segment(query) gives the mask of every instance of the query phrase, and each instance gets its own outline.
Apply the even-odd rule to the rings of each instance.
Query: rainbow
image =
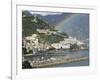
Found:
[[[65,16],[65,18],[57,24],[56,25],[55,29],[56,28],[61,28],[66,22],[67,21],[71,20],[72,18],[78,15],[79,14],[72,14],[68,16]]]

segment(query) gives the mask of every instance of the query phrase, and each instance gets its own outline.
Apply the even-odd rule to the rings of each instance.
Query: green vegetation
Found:
[[[79,46],[76,44],[71,44],[70,49],[71,50],[75,50],[79,49]]]
[[[59,36],[61,35],[53,34],[49,35],[41,34],[39,38],[39,42],[42,43],[51,43],[49,44],[53,43],[57,43],[65,39],[63,38],[65,37]]]
[[[32,67],[29,62],[30,61],[24,61],[22,64],[22,68],[25,69],[27,69],[32,68]]]
[[[22,52],[23,56],[25,54],[27,54],[27,52],[26,48],[22,48]]]
[[[30,36],[33,34],[37,34],[39,39],[39,42],[42,43],[46,43],[50,44],[53,43],[57,43],[63,40],[64,40],[65,37],[67,37],[69,36],[65,33],[59,33],[56,29],[55,31],[55,26],[50,26],[47,21],[45,21],[37,16],[35,15],[28,15],[31,14],[27,11],[23,11],[22,14],[22,28],[23,30],[22,35],[23,37]],[[49,34],[40,33],[36,30],[38,29],[49,29],[51,31],[57,32],[57,34],[53,34],[47,35]]]
[[[61,34],[61,35],[67,38],[69,37],[67,33],[63,32],[59,34]]]
[[[41,19],[34,15],[29,15],[31,16],[27,15],[29,13],[27,11],[23,11],[22,14],[22,26],[23,32],[22,36],[24,37],[29,36],[35,33],[37,33],[36,29],[48,29],[52,27],[54,27],[55,26],[51,26],[48,24],[49,23]],[[52,29],[53,29],[54,28],[52,28]]]

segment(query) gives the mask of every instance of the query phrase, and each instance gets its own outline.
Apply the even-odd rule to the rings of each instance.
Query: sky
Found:
[[[54,12],[39,12],[29,11],[30,13],[34,15],[34,14],[38,14],[43,16],[54,15],[61,15],[63,13],[60,13],[56,12],[58,13]]]

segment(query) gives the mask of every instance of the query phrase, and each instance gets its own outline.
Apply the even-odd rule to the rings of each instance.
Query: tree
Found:
[[[75,43],[76,44],[71,44],[70,49],[70,50],[74,50],[79,49],[79,46]]]
[[[32,67],[29,62],[30,61],[24,61],[22,64],[22,68],[25,69],[32,68]]]
[[[27,54],[27,52],[26,48],[22,48],[22,54]]]

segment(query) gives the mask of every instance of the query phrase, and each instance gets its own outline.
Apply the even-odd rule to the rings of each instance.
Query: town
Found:
[[[59,24],[58,17],[60,21],[61,20],[60,18],[66,15],[67,16],[69,16],[63,13],[59,15],[54,15],[43,16],[40,14],[31,14],[30,11],[23,11],[22,14],[22,68],[25,69],[47,67],[52,67],[58,65],[72,63],[70,62],[86,61],[87,64],[85,65],[88,65],[89,57],[89,46],[84,40],[88,39],[89,38],[82,39],[78,38],[77,35],[71,36],[67,31],[63,31],[55,28],[57,28],[57,26],[55,25]],[[56,19],[53,16],[58,16],[57,17],[57,19]],[[51,17],[47,17],[50,16],[52,16],[52,17],[52,20],[51,19]],[[81,36],[81,38],[85,37],[83,36]],[[73,30],[76,31],[77,33],[77,30]],[[55,22],[54,21],[52,22],[53,19]],[[62,19],[61,23],[63,21]],[[61,24],[60,27],[62,27]],[[68,27],[66,26],[65,26],[66,28]]]
[[[85,43],[70,36],[66,36],[66,34],[62,35],[62,33],[60,33],[60,32],[48,29],[39,29],[35,30],[38,31],[30,36],[24,37],[23,40],[22,48],[23,50],[23,64],[27,65],[26,64],[25,62],[26,60],[28,64],[29,61],[30,64],[28,66],[24,66],[24,68],[28,68],[31,63],[31,67],[32,66],[35,67],[35,68],[40,66],[41,67],[50,66],[56,64],[65,63],[66,62],[82,60],[87,59],[87,57],[83,57],[83,58],[80,56],[79,55],[77,56],[78,58],[71,57],[70,60],[66,60],[70,58],[69,57],[64,55],[61,51],[62,50],[83,50],[88,49],[88,48]],[[45,40],[45,38],[43,38],[44,36],[46,37],[52,35],[50,36],[54,35],[58,35],[63,37],[63,39],[56,42],[51,42],[51,43]],[[41,37],[41,35],[43,39],[39,38]],[[58,56],[59,55],[61,56]],[[60,63],[59,62],[60,60]]]

